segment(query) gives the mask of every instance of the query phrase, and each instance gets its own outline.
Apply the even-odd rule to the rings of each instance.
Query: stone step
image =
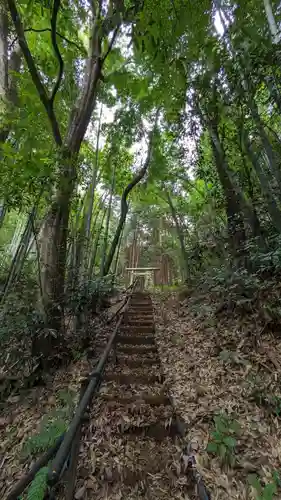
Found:
[[[146,304],[144,305],[148,305],[152,307],[153,305],[151,300],[146,298],[141,298],[143,299],[137,298],[131,298],[129,305],[129,308],[132,305],[138,306],[139,304],[141,305]]]
[[[124,317],[124,325],[127,322],[132,323],[130,322],[142,323],[146,324],[147,323],[154,324],[154,319],[152,315],[147,315],[149,314],[142,315],[137,313],[133,313],[135,314],[128,315]]]
[[[159,396],[165,393],[165,388],[162,383],[154,383],[153,385],[141,384],[136,384],[132,381],[131,385],[123,385],[113,380],[114,381],[109,381],[105,382],[101,385],[100,392],[101,397],[105,394],[119,393],[121,395],[127,397],[133,397],[137,396],[141,393],[148,393],[155,396]]]
[[[149,370],[144,366],[140,366],[133,369],[127,365],[119,363],[115,364],[114,362],[109,362],[107,366],[106,367],[106,372],[104,373],[112,373],[117,374],[117,373],[129,376],[132,380],[139,375],[141,376],[149,374],[149,376],[154,375],[159,376],[159,374],[162,374],[161,365],[156,365],[158,364],[151,365]]]
[[[132,312],[130,311],[136,312],[143,313],[144,310],[147,310],[150,314],[154,314],[154,310],[152,306],[152,304],[142,304],[139,306],[136,304],[131,304],[128,308],[126,312]]]
[[[148,308],[133,308],[128,310],[129,314],[131,314],[135,316],[141,316],[139,317],[149,316],[150,318],[153,317],[153,313],[152,309]]]
[[[151,300],[138,300],[134,299],[130,301],[129,309],[131,307],[148,307],[152,308],[152,304]]]
[[[129,335],[118,335],[117,340],[118,343],[128,344],[135,345],[153,345],[155,344],[155,340],[153,336],[149,336],[141,335],[137,336]]]
[[[156,423],[159,421],[169,426],[174,417],[174,411],[171,404],[161,405],[157,404],[151,405],[140,399],[135,399],[130,403],[126,402],[125,404],[115,399],[113,400],[109,400],[103,397],[99,411],[99,415],[93,414],[93,422],[102,432],[102,425],[110,426],[113,432],[122,430],[126,428],[138,426],[145,426]],[[163,399],[163,392],[162,394],[162,398],[158,398],[158,403]],[[114,414],[114,421],[112,418]]]
[[[133,396],[122,396],[118,393],[114,393],[110,394],[103,394],[102,399],[109,402],[117,402],[121,405],[133,405],[143,403],[152,406],[168,406],[172,403],[169,398],[166,394],[155,395],[147,393],[143,393],[137,394]]]
[[[123,344],[117,346],[118,353],[119,352],[136,354],[142,354],[157,353],[157,347],[155,346],[150,346],[149,348],[138,346],[130,346],[122,345]]]
[[[154,339],[154,332],[150,331],[151,332],[143,331],[139,332],[137,328],[132,330],[132,328],[131,326],[127,326],[129,327],[124,329],[125,330],[120,329],[120,331],[119,335],[126,337],[130,337],[134,336],[141,337],[148,337],[152,336]]]
[[[171,405],[155,406],[140,403],[139,405],[121,405],[117,402],[111,402],[110,405],[108,401],[102,400],[98,415],[94,411],[90,413],[91,428],[95,428],[95,432],[101,435],[106,434],[109,442],[116,437],[128,436],[129,440],[138,437],[146,437],[160,441],[168,437],[182,436],[178,420]]]
[[[147,316],[141,317],[137,317],[134,316],[130,317],[124,318],[124,323],[120,324],[123,325],[134,325],[136,326],[141,325],[150,326],[154,327],[154,323],[153,319],[149,318],[145,317]]]
[[[142,314],[138,311],[139,312],[133,312],[132,314],[128,314],[128,315],[124,317],[124,323],[128,322],[135,321],[138,323],[145,322],[153,323],[154,325],[154,316],[149,313]]]
[[[123,473],[122,478],[113,479],[110,467],[104,470],[110,471],[110,476],[104,475],[101,477],[91,477],[86,483],[84,478],[78,480],[76,490],[79,491],[78,486],[83,489],[86,485],[87,497],[82,497],[91,500],[118,500],[122,499],[135,500],[149,500],[153,499],[162,500],[180,499],[191,500],[197,500],[198,498],[193,481],[185,475],[177,476],[172,469],[164,469],[154,474],[140,470],[140,474],[132,465],[132,469],[128,466],[121,470],[127,470]],[[119,466],[115,464],[115,468],[120,472]],[[178,471],[180,468],[180,462],[178,462]]]
[[[118,355],[117,359],[117,363],[122,366],[123,365],[134,368],[146,366],[155,366],[160,367],[160,361],[158,357],[150,358],[142,358],[138,356],[138,359],[131,359],[131,357]]]
[[[153,333],[154,331],[154,325],[153,327],[145,325],[120,325],[120,331],[125,332],[132,332],[132,334],[141,333]]]
[[[123,438],[118,440],[118,444],[113,440],[108,447],[105,443],[100,452],[95,448],[95,461],[89,463],[88,477],[94,475],[103,486],[106,483],[111,486],[115,483],[121,483],[122,491],[122,495],[114,498],[149,498],[151,497],[137,495],[133,497],[130,495],[124,496],[124,486],[135,486],[137,482],[143,482],[147,480],[155,483],[158,476],[162,485],[165,485],[165,491],[169,483],[173,482],[173,492],[175,487],[175,480],[181,475],[180,458],[180,454],[173,440],[169,438],[158,444],[157,449],[155,449],[155,441],[149,438],[139,439],[136,446],[135,440],[130,440]],[[77,477],[83,477],[86,473],[78,468],[78,472]],[[182,496],[176,497],[170,493],[170,498],[183,498]],[[108,498],[107,494],[97,498]],[[162,495],[151,498],[162,498]],[[91,472],[91,465],[95,467]]]
[[[161,383],[164,379],[162,374],[139,374],[135,375],[132,373],[131,375],[122,373],[117,373],[109,372],[104,374],[103,379],[106,381],[114,381],[119,383],[123,385],[132,385],[141,384],[150,385],[155,383]]]
[[[147,437],[154,440],[159,442],[163,441],[166,437],[174,438],[181,435],[176,419],[172,419],[169,425],[164,422],[158,421],[154,423],[148,424],[141,426],[135,426],[133,425],[122,431],[122,434],[138,436]]]

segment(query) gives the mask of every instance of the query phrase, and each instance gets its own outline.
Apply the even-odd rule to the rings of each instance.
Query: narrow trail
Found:
[[[152,301],[148,294],[136,292],[132,295],[129,307],[124,315],[117,338],[115,352],[108,362],[104,375],[99,397],[91,406],[88,417],[89,421],[85,424],[78,460],[76,491],[75,498],[96,499],[120,499],[157,498],[161,499],[182,498],[190,499],[197,498],[194,494],[194,487],[186,475],[181,472],[181,454],[183,444],[178,420],[166,389],[154,337],[154,322]],[[100,351],[104,350],[104,345],[99,344]]]

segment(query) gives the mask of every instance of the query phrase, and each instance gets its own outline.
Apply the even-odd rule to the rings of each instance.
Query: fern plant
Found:
[[[65,432],[69,422],[57,415],[55,419],[50,421],[45,418],[42,422],[41,426],[40,431],[37,435],[32,436],[24,443],[23,450],[23,456],[27,457],[31,455],[35,455],[40,452],[43,452],[54,445],[59,436]]]
[[[56,441],[67,429],[73,411],[75,400],[75,394],[71,391],[62,390],[58,392],[57,398],[59,406],[51,413],[43,417],[41,422],[40,429],[38,433],[28,438],[26,442],[24,443],[22,451],[23,456],[26,457],[45,451],[54,445]]]

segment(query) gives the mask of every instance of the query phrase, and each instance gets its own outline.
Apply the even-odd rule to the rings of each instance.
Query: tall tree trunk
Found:
[[[67,235],[71,200],[76,178],[76,164],[78,154],[95,106],[98,86],[102,76],[102,69],[105,61],[112,47],[121,23],[121,14],[114,4],[105,16],[102,11],[100,3],[92,2],[92,21],[89,39],[89,56],[85,66],[85,72],[82,92],[71,113],[67,132],[65,138],[62,138],[54,107],[54,102],[63,78],[64,65],[57,42],[56,27],[60,6],[60,0],[54,0],[51,16],[51,26],[52,42],[59,66],[58,76],[50,96],[49,96],[38,71],[26,40],[24,30],[15,0],[7,0],[10,12],[22,51],[32,79],[49,120],[55,142],[61,153],[57,184],[43,232],[44,236],[41,258],[43,269],[43,278],[42,283],[46,315],[49,326],[57,330],[63,325],[64,293]],[[102,43],[111,31],[115,31],[106,54],[102,55]]]
[[[19,45],[16,43],[10,57],[8,53],[8,16],[6,4],[3,0],[0,5],[0,123],[0,145],[6,141],[10,132],[10,125],[8,122],[8,113],[11,107],[17,105],[17,73],[19,72],[21,63],[21,53]],[[6,201],[4,198],[0,205],[0,228],[2,227],[6,212]],[[2,156],[0,151],[0,161]]]
[[[264,195],[272,222],[278,232],[281,233],[281,212],[278,207],[271,189],[270,185],[270,181],[264,171],[259,159],[253,151],[246,133],[244,133],[243,137],[243,141],[246,153],[248,156],[253,166],[261,185],[261,189]]]
[[[252,99],[250,104],[252,116],[255,122],[260,135],[261,139],[266,155],[268,162],[269,168],[273,177],[275,178],[277,184],[278,190],[278,196],[281,201],[281,175],[280,164],[281,163],[277,164],[277,158],[275,153],[270,142],[266,133],[261,119],[258,112],[257,107]]]
[[[112,175],[112,179],[110,191],[109,202],[107,213],[106,223],[104,236],[103,240],[103,244],[101,256],[100,272],[100,276],[103,277],[104,276],[104,272],[106,256],[108,244],[109,225],[112,209],[112,205],[113,195],[115,184],[115,177],[116,163],[114,162],[113,170]]]
[[[246,239],[244,224],[244,221],[239,198],[231,181],[229,174],[229,170],[225,154],[220,141],[218,131],[217,121],[209,119],[208,122],[208,126],[215,163],[221,184],[224,192],[226,208],[226,212],[228,223],[228,232],[230,248],[234,256],[234,258],[241,262],[242,255]]]
[[[22,234],[11,264],[7,278],[4,286],[3,291],[1,298],[1,302],[4,302],[7,296],[10,291],[13,284],[20,276],[24,263],[26,254],[28,250],[34,226],[34,221],[36,214],[36,209],[34,206],[30,213],[26,222],[24,230]]]
[[[175,224],[176,230],[176,231],[180,245],[182,258],[184,265],[184,271],[183,275],[185,280],[188,278],[190,270],[189,262],[189,258],[185,247],[185,241],[184,234],[178,220],[177,214],[170,195],[167,191],[166,193],[166,199],[170,208],[171,214]]]
[[[2,1],[0,5],[0,110],[1,114],[2,114],[8,92],[8,15],[5,2]]]
[[[268,22],[269,30],[271,34],[273,43],[276,44],[279,42],[280,38],[278,31],[277,25],[273,14],[272,7],[270,0],[263,0],[265,9],[266,17]]]
[[[112,285],[113,288],[114,284],[115,283],[116,283],[117,274],[118,270],[119,260],[121,248],[122,240],[123,239],[124,227],[121,234],[121,235],[119,239],[118,247],[117,249],[115,261],[113,268]]]
[[[67,288],[72,294],[75,289],[76,279],[77,274],[76,273],[76,267],[77,257],[79,242],[79,231],[80,219],[83,208],[83,201],[79,200],[75,209],[76,214],[72,224],[72,225],[69,250],[68,261]]]
[[[7,209],[7,208],[4,201],[1,203],[0,204],[0,230],[2,226],[4,221]]]
[[[91,231],[91,225],[92,221],[95,196],[97,181],[99,164],[98,166],[99,143],[101,130],[102,111],[103,109],[101,105],[98,127],[96,143],[95,161],[93,165],[92,174],[92,178],[90,187],[89,192],[90,199],[88,208],[85,219],[85,239],[83,251],[83,271],[82,275],[84,280],[87,280],[88,267],[89,261],[89,250]]]
[[[93,274],[93,271],[95,264],[97,253],[101,235],[105,217],[106,215],[106,209],[104,209],[98,231],[97,232],[95,235],[95,237],[93,249],[90,262],[89,269],[89,278],[90,280]]]

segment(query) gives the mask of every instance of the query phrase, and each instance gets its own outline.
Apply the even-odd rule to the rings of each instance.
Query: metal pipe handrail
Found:
[[[14,488],[10,492],[6,498],[6,500],[17,500],[18,498],[32,481],[39,470],[43,467],[56,455],[52,464],[51,468],[57,467],[56,463],[58,463],[60,471],[58,475],[52,476],[51,472],[49,469],[48,480],[49,484],[55,484],[49,482],[51,478],[51,482],[56,477],[55,482],[58,480],[68,457],[67,455],[61,467],[61,457],[62,450],[68,449],[68,455],[70,450],[67,445],[62,448],[62,444],[64,443],[65,437],[70,435],[69,431],[75,436],[77,427],[73,425],[79,409],[84,408],[82,413],[80,412],[81,417],[78,423],[78,426],[88,404],[95,391],[99,389],[102,375],[108,356],[118,332],[119,327],[129,303],[133,291],[138,281],[136,280],[128,289],[132,288],[132,290],[123,306],[124,308],[116,326],[106,346],[102,356],[100,359],[96,369],[89,375],[90,381],[86,389],[86,391],[78,406],[75,414],[68,431],[60,436],[49,450],[35,462],[29,472],[19,479]],[[85,409],[84,405],[86,393],[88,399]],[[98,373],[100,370],[100,376]],[[75,430],[74,434],[73,433],[74,428]]]
[[[23,476],[19,479],[15,486],[10,492],[6,498],[6,500],[17,500],[19,497],[34,478],[37,473],[41,469],[50,461],[58,450],[60,445],[64,438],[64,434],[62,434],[56,441],[54,445],[50,448],[39,458],[37,462],[34,463],[29,472],[28,472]]]
[[[83,397],[78,406],[75,414],[63,441],[50,467],[48,474],[47,481],[50,486],[53,486],[59,480],[61,472],[69,454],[72,442],[75,436],[80,423],[87,408],[93,396],[97,394],[99,390],[101,378],[110,352],[118,332],[124,313],[128,307],[131,296],[130,294],[115,328],[109,339],[105,349],[100,359],[96,368],[89,376],[90,380]]]

